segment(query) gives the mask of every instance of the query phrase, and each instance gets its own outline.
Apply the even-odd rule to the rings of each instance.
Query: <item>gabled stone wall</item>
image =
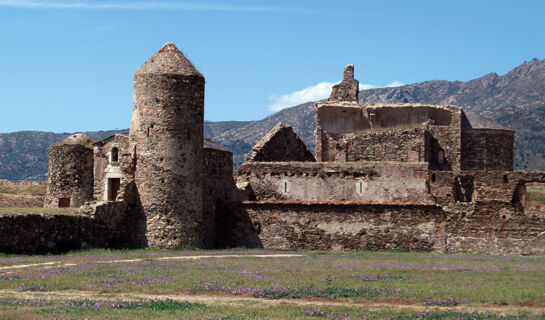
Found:
[[[279,123],[256,144],[249,153],[245,161],[248,162],[256,162],[254,161],[265,162],[294,161],[307,161],[314,162],[315,158],[297,134],[293,130],[291,126]]]

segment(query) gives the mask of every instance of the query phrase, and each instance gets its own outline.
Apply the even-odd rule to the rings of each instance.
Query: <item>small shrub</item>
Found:
[[[168,299],[166,300],[155,300],[147,302],[144,302],[142,306],[153,310],[188,310],[205,309],[206,305],[199,303],[194,303],[183,301],[177,301]]]

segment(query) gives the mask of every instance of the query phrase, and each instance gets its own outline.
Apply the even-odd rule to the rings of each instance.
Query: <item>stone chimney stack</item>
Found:
[[[202,247],[203,243],[202,225],[203,217],[202,201],[203,197],[203,144],[204,98],[205,79],[174,44],[169,41],[134,74],[134,107],[129,136],[130,145],[136,161],[135,181],[142,208],[146,221],[146,237],[148,245],[163,248],[187,248]]]
[[[354,65],[350,64],[345,67],[342,81],[334,86],[328,101],[347,101],[358,102],[359,82],[354,79]]]
[[[347,65],[344,70],[344,79],[342,80],[354,80],[354,65],[352,64],[348,65]]]

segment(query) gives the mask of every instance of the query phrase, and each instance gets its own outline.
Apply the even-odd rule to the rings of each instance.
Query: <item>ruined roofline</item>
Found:
[[[232,152],[230,150],[211,139],[205,138],[203,140],[203,148],[206,149],[219,150],[217,151],[227,152],[232,154]]]
[[[107,143],[109,141],[115,138],[116,137],[129,138],[129,136],[128,134],[124,134],[119,133],[112,135],[106,138],[101,141],[97,141],[91,144],[94,146],[102,145]]]
[[[479,131],[483,132],[487,131],[494,132],[502,131],[505,132],[515,132],[516,134],[516,130],[502,128],[498,128],[480,127],[473,127],[471,128],[462,128],[462,130]]]
[[[434,207],[441,208],[436,203],[430,202],[397,201],[382,201],[384,202],[376,201],[307,201],[285,200],[248,200],[241,203],[251,205],[292,205],[315,206],[348,206],[391,206],[410,207],[419,206],[430,207]]]
[[[204,76],[198,71],[190,60],[171,42],[167,42],[135,72],[135,76],[148,74],[176,76],[204,78]]]
[[[384,103],[366,104],[357,102],[349,101],[330,101],[324,100],[326,101],[320,101],[315,103],[316,107],[327,106],[338,106],[357,107],[366,108],[371,107],[369,108],[392,107],[430,107],[434,108],[451,110],[454,109],[463,110],[462,106],[450,105],[431,104],[423,103]]]

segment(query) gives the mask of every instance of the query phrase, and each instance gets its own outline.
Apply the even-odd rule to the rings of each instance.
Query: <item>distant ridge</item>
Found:
[[[399,87],[370,89],[360,92],[360,101],[364,103],[378,103],[382,102],[397,103],[417,102],[435,104],[462,105],[474,127],[485,127],[508,128],[516,130],[515,161],[516,168],[527,170],[545,170],[545,60],[534,59],[522,64],[503,76],[493,73],[466,82],[438,80],[428,81]],[[205,121],[204,132],[205,137],[216,141],[233,151],[235,164],[240,165],[251,148],[279,122],[291,125],[312,152],[315,147],[314,135],[315,123],[314,101],[282,110],[258,121],[231,121],[213,122]],[[45,179],[47,171],[47,150],[50,145],[61,141],[72,133],[60,133],[29,131],[0,134],[0,179]],[[126,130],[84,132],[94,140],[101,140],[116,133],[127,132]]]

